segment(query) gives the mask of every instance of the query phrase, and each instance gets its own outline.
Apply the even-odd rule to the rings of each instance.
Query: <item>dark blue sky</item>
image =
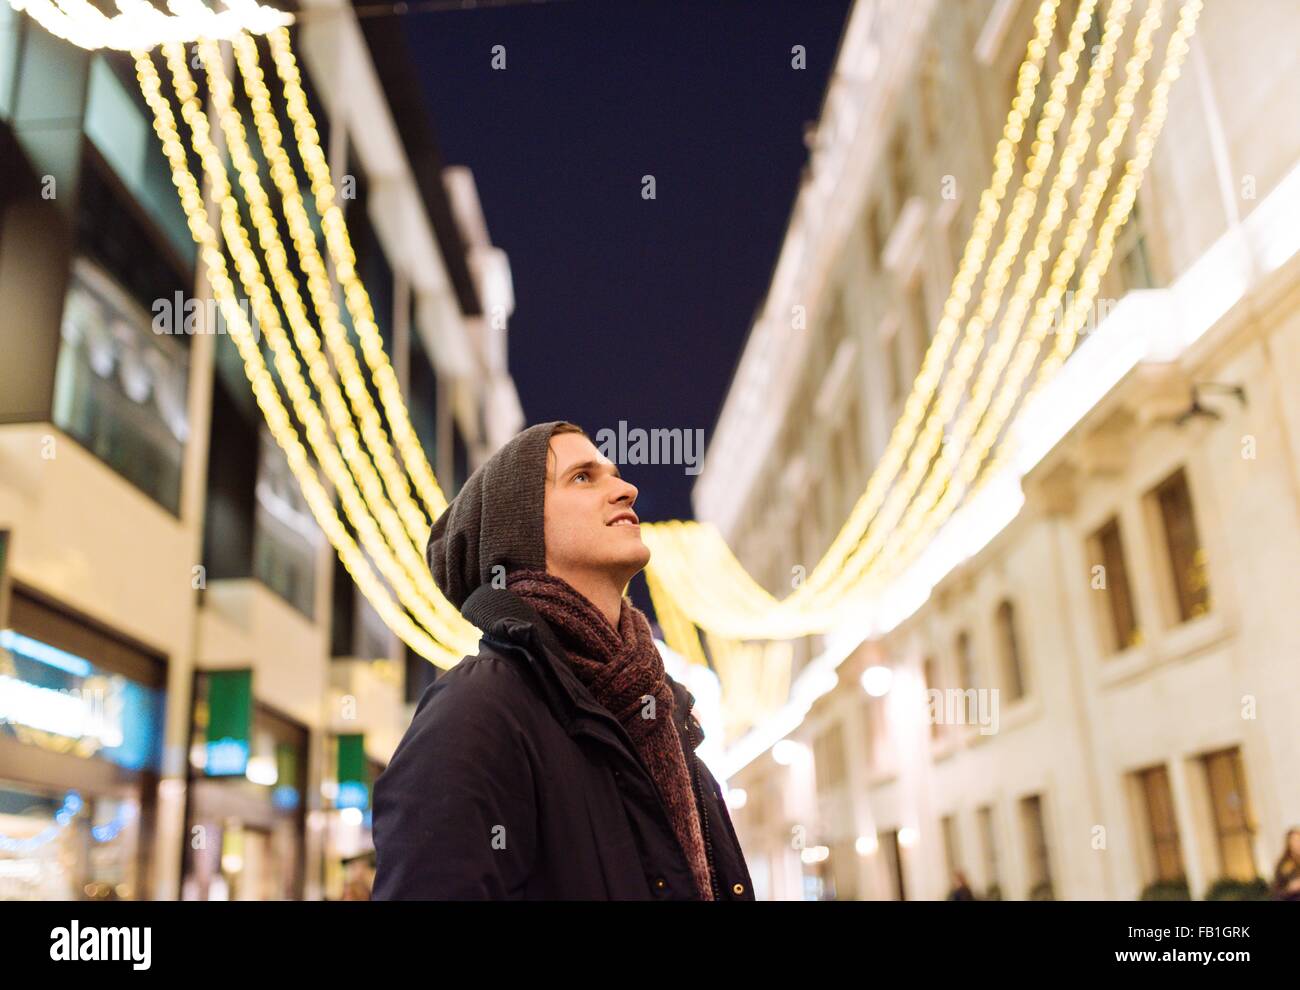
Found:
[[[626,419],[629,427],[703,429],[708,442],[751,320],[766,291],[805,160],[804,125],[817,117],[849,5],[848,0],[768,2],[574,1],[407,15],[405,21],[445,162],[472,167],[493,241],[510,256],[517,306],[509,331],[509,361],[528,423],[562,418],[577,421],[592,434]],[[691,477],[680,466],[629,466],[622,473],[642,490],[636,509],[647,520],[689,517]],[[647,173],[656,177],[657,199],[643,201],[640,182]],[[793,70],[791,48],[805,46],[807,69]],[[492,48],[505,46],[507,69],[492,69]]]

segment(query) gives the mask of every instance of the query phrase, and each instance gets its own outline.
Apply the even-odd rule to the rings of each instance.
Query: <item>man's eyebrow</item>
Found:
[[[560,477],[567,477],[576,471],[581,469],[590,470],[598,468],[605,464],[609,464],[615,477],[621,478],[621,474],[617,465],[610,461],[604,462],[588,460],[583,462],[572,465],[563,472]]]

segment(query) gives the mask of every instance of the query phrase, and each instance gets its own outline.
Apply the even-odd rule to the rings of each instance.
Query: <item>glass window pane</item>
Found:
[[[151,332],[151,319],[102,269],[85,259],[75,259],[64,308],[59,355],[56,366],[53,422],[173,513],[178,511],[182,454],[188,435],[188,350],[173,336]]]

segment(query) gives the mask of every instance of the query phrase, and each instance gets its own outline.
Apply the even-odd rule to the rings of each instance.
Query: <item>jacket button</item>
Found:
[[[735,883],[733,886],[733,893],[737,895],[743,894],[745,889],[743,883]]]

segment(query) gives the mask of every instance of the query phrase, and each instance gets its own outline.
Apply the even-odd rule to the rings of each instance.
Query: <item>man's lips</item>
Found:
[[[628,511],[624,511],[616,514],[605,524],[608,526],[628,526],[634,528],[639,528],[639,521],[635,513]]]

